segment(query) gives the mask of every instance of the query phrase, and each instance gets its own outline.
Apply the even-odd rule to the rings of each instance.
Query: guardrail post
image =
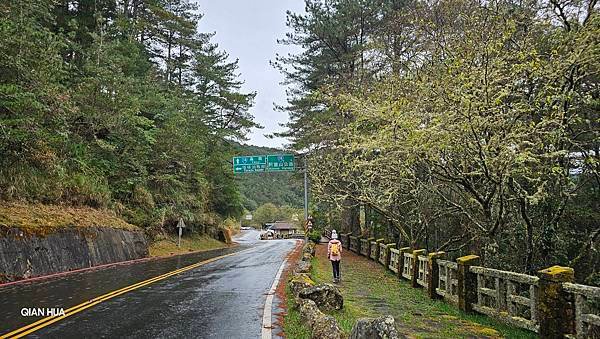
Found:
[[[458,292],[458,303],[459,309],[465,312],[472,312],[472,304],[477,301],[477,282],[476,275],[470,272],[470,266],[478,265],[480,257],[475,255],[467,255],[457,259],[458,269],[457,274],[458,282],[457,286]]]
[[[437,294],[436,289],[439,283],[439,267],[437,263],[438,259],[445,257],[445,252],[437,252],[428,254],[428,267],[427,286],[427,290],[428,294],[431,299],[438,299],[441,297]]]
[[[573,305],[569,303],[568,296],[563,289],[562,284],[565,282],[574,282],[574,270],[569,267],[553,266],[537,272],[539,279],[539,291],[537,301],[537,307],[539,327],[539,333],[540,338],[562,338],[565,334],[574,333],[574,312]]]
[[[400,253],[399,264],[400,271],[399,269],[399,276],[402,277],[402,272],[404,268],[404,253],[412,252],[410,247],[403,247],[399,249]]]
[[[426,249],[420,249],[418,250],[414,250],[412,253],[413,260],[412,265],[413,265],[412,269],[411,284],[413,288],[417,288],[421,286],[417,282],[418,277],[419,261],[418,256],[426,253]]]

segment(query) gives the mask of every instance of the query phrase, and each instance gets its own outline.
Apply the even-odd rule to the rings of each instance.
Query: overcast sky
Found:
[[[286,113],[274,111],[274,103],[285,104],[285,88],[279,84],[283,79],[280,73],[269,65],[269,61],[274,60],[276,52],[283,55],[294,50],[287,46],[278,45],[276,40],[284,37],[288,29],[285,25],[286,11],[303,12],[304,8],[304,0],[196,0],[204,16],[200,21],[199,28],[200,32],[217,32],[212,41],[218,43],[221,49],[229,53],[231,60],[239,59],[241,77],[245,82],[243,87],[244,91],[256,91],[255,104],[251,111],[258,123],[265,128],[260,130],[256,129],[249,135],[249,144],[273,147],[280,147],[288,142],[284,139],[279,138],[268,139],[263,135],[284,130],[279,124],[287,121],[288,117]]]

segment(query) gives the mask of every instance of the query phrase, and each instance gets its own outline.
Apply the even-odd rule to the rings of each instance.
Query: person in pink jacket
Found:
[[[336,283],[340,282],[341,279],[340,274],[340,265],[342,250],[342,246],[341,242],[337,239],[338,237],[336,230],[332,230],[331,235],[331,239],[328,244],[328,259],[331,261],[333,269],[333,282]]]

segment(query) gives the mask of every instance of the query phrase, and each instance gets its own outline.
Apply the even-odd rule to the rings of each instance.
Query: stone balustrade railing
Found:
[[[575,332],[567,334],[567,337],[574,338],[591,338],[595,335],[600,335],[600,315],[599,309],[600,287],[595,287],[571,283],[563,283],[564,290],[574,297],[575,319]]]
[[[379,243],[376,241],[371,241],[370,244],[370,255],[369,257],[373,260],[377,260],[379,256]]]
[[[444,260],[438,260],[437,262],[439,271],[438,276],[438,285],[436,289],[436,293],[441,296],[444,300],[448,301],[453,304],[458,305],[458,264],[455,262]]]
[[[402,278],[409,280],[414,288],[425,288],[431,299],[442,299],[458,306],[462,311],[480,313],[496,318],[509,324],[535,332],[544,338],[590,338],[600,333],[600,313],[598,307],[600,300],[600,287],[596,287],[574,284],[574,272],[572,268],[555,266],[541,271],[535,276],[488,268],[479,266],[479,256],[471,255],[459,258],[455,261],[445,260],[443,252],[425,254],[425,250],[412,250],[408,248],[395,249],[393,245],[379,241],[369,241],[370,249],[370,257]],[[350,236],[350,249],[358,254],[358,238]],[[379,253],[374,258],[374,247]]]
[[[385,244],[384,242],[380,242],[379,245],[379,263],[380,263],[385,266],[383,267],[388,267],[389,265],[389,249],[393,248],[396,244]]]
[[[398,274],[399,270],[400,254],[400,250],[391,247],[390,252],[390,257],[389,264],[388,268],[394,272],[394,273]]]
[[[403,263],[401,276],[409,280],[412,280],[413,272],[413,257],[412,253],[406,252],[404,253],[403,254],[404,258]]]
[[[498,270],[476,266],[470,267],[470,272],[477,274],[477,300],[471,307],[476,311],[494,317],[501,318],[510,324],[536,332],[538,331],[536,300],[539,278],[534,276]]]
[[[349,250],[354,251],[352,252],[358,253],[359,249],[359,244],[358,237],[353,236],[349,236]]]
[[[370,255],[369,244],[369,240],[365,238],[361,238],[359,239],[360,243],[360,254],[361,254],[368,257]]]
[[[417,284],[426,288],[427,288],[428,284],[427,282],[428,270],[428,257],[423,255],[418,255],[417,257],[418,263],[417,268],[417,276],[416,278]]]

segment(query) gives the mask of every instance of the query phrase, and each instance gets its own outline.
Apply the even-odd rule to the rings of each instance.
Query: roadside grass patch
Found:
[[[341,265],[341,274],[342,282],[338,286],[344,297],[344,310],[331,313],[337,320],[343,330],[349,334],[357,319],[363,317],[375,317],[391,314],[396,320],[397,329],[400,333],[412,338],[455,338],[459,337],[482,338],[537,338],[534,333],[509,326],[486,316],[473,314],[465,314],[453,306],[443,301],[431,300],[424,290],[411,287],[408,281],[399,279],[393,272],[385,269],[378,263],[345,250]],[[332,283],[332,271],[330,262],[326,258],[326,247],[320,244],[316,249],[316,255],[312,263],[312,276],[316,283]]]
[[[375,315],[368,313],[365,309],[357,307],[353,304],[347,304],[345,299],[344,302],[344,308],[338,311],[338,310],[328,313],[335,318],[340,328],[344,333],[349,334],[351,333],[352,329],[355,324],[357,319],[364,317],[369,317]]]
[[[178,236],[167,235],[169,236],[163,236],[150,244],[149,248],[150,256],[154,257],[188,253],[190,252],[208,250],[228,247],[228,245],[213,238],[202,235],[192,235],[181,238],[181,247],[177,247]]]
[[[369,317],[375,314],[367,308],[357,306],[360,301],[357,295],[345,293],[342,291],[344,298],[344,306],[342,310],[337,311],[337,310],[330,313],[337,321],[339,326],[346,334],[350,334],[353,327],[357,319],[364,317]],[[324,253],[319,253],[322,246],[318,245],[316,248],[316,254],[311,261],[311,276],[316,283],[332,283],[332,278],[333,274],[330,262],[323,257]],[[342,270],[341,276],[342,280],[346,279]]]
[[[300,313],[295,303],[293,294],[288,285],[285,290],[286,298],[287,312],[283,318],[283,327],[286,338],[295,339],[311,339],[311,330],[305,325],[301,319]]]

